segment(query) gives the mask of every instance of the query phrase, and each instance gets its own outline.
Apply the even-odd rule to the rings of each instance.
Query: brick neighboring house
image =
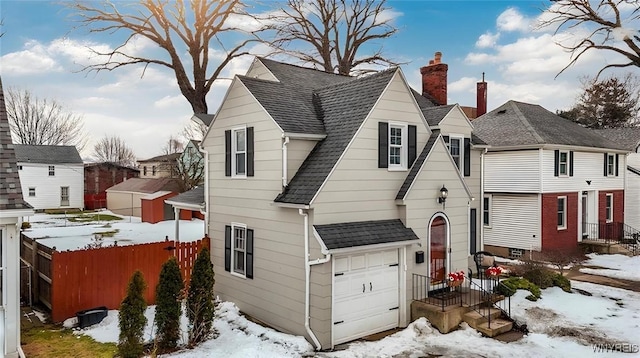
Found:
[[[33,215],[33,211],[30,205],[24,200],[15,152],[11,137],[10,128],[6,110],[2,85],[0,79],[0,269],[0,307],[0,357],[11,358],[25,357],[21,349],[20,328],[21,313],[20,308],[20,237],[19,228],[25,216]]]
[[[538,105],[509,101],[492,111],[474,120],[475,134],[490,146],[484,156],[483,201],[482,219],[484,248],[496,254],[513,257],[518,257],[531,250],[573,249],[584,239],[597,239],[617,230],[624,221],[624,186],[627,148],[569,120],[560,117]]]
[[[138,160],[138,164],[140,172],[140,178],[173,178],[178,176],[177,163],[178,159],[181,157],[182,153],[173,153],[171,154],[161,155],[142,160]]]
[[[107,208],[106,193],[106,189],[111,187],[128,179],[139,177],[139,169],[124,166],[109,162],[102,162],[100,163],[86,163],[84,166],[84,193],[85,209],[94,210],[92,209]]]

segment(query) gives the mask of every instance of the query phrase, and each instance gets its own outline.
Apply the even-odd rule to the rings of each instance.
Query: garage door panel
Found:
[[[365,255],[355,255],[351,256],[351,263],[350,270],[352,271],[356,270],[365,269],[366,267],[366,259]]]

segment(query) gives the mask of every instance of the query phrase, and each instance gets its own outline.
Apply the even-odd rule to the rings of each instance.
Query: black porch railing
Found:
[[[510,296],[504,296],[498,293],[497,287],[504,284],[496,278],[484,278],[479,280],[479,284],[475,282],[468,276],[465,281],[469,286],[469,294],[467,297],[468,302],[476,304],[469,304],[469,307],[487,319],[488,328],[491,328],[492,314],[492,310],[496,309],[500,310],[503,316],[511,321],[515,324],[515,320],[511,319],[511,307]]]
[[[462,297],[460,293],[460,286],[454,287],[449,285],[445,282],[440,281],[436,282],[427,276],[418,274],[412,274],[412,299],[415,301],[419,301],[439,306],[443,312],[446,307],[454,305],[462,306]]]
[[[602,221],[597,223],[584,223],[582,232],[583,239],[610,244],[617,244],[629,250],[633,255],[640,254],[640,230],[634,228],[621,222],[604,222]]]

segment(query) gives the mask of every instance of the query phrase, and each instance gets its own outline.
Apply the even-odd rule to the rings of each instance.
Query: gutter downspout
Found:
[[[282,188],[286,188],[288,184],[288,168],[287,164],[288,160],[288,148],[287,146],[289,142],[289,137],[283,134],[282,155]]]
[[[330,254],[321,259],[317,259],[313,261],[309,260],[310,256],[309,241],[309,223],[308,212],[303,209],[298,209],[300,215],[304,217],[304,235],[305,257],[305,323],[305,329],[312,340],[317,350],[321,350],[322,346],[310,327],[310,275],[311,265],[320,264],[329,261],[331,256]]]
[[[481,183],[481,224],[480,247],[480,251],[484,251],[484,241],[485,231],[484,218],[485,202],[484,197],[485,193],[484,191],[485,169],[485,156],[489,149],[485,148],[481,154]]]

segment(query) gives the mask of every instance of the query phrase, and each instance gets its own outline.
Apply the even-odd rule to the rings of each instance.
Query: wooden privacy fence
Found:
[[[199,251],[204,247],[210,248],[210,239],[206,237],[196,242],[184,242],[166,241],[153,243],[123,246],[105,247],[93,249],[61,252],[55,251],[51,253],[50,267],[48,276],[49,290],[44,283],[36,290],[40,292],[38,299],[50,308],[52,320],[58,322],[73,316],[79,311],[101,306],[105,306],[110,309],[118,309],[122,300],[126,294],[127,284],[134,271],[139,270],[143,273],[147,286],[145,297],[147,304],[155,304],[155,288],[158,282],[161,267],[170,257],[175,255],[186,283],[188,283],[191,276],[191,269]],[[49,302],[42,300],[44,291],[50,294]],[[36,271],[40,276],[43,267],[39,266]]]

